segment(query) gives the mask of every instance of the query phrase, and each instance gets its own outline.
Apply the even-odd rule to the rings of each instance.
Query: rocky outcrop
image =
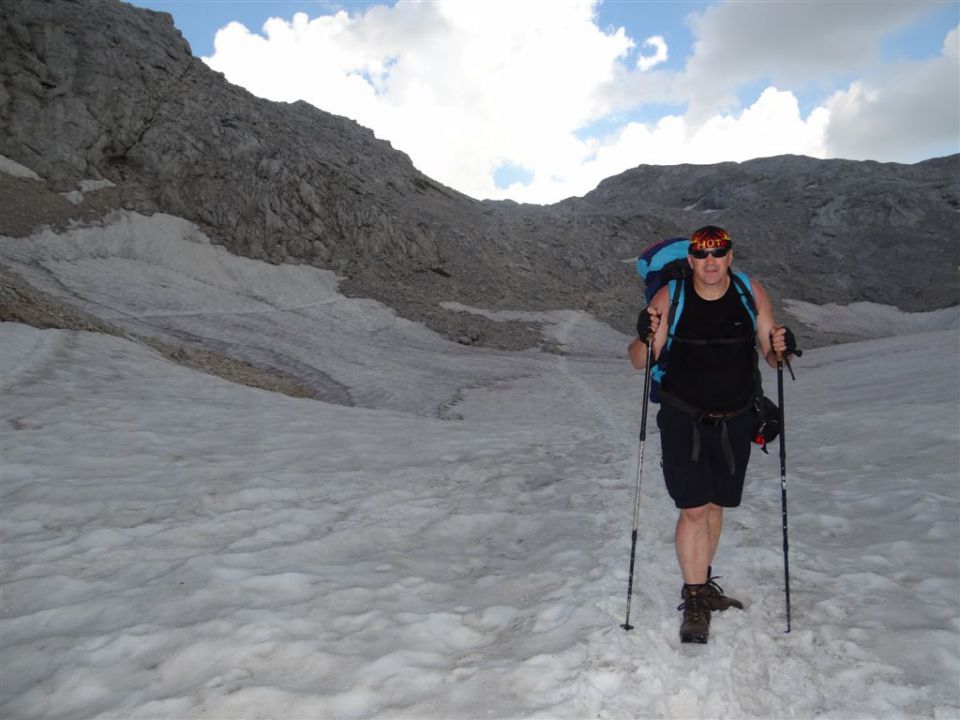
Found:
[[[268,261],[310,263],[338,271],[346,292],[377,298],[451,336],[515,346],[517,337],[497,339],[495,330],[438,306],[444,299],[490,308],[583,308],[628,332],[643,295],[627,260],[653,239],[686,233],[708,222],[727,226],[737,239],[737,264],[764,279],[775,299],[790,297],[813,302],[871,300],[919,311],[960,301],[956,275],[959,156],[911,166],[784,157],[708,166],[640,167],[606,181],[588,196],[544,207],[477,201],[447,188],[418,172],[407,157],[354,122],[300,103],[265,102],[230,84],[194,56],[168,16],[112,0],[13,1],[0,5],[0,153],[37,171],[51,190],[68,191],[81,179],[110,179],[116,205],[144,212],[160,210],[197,222],[211,238],[239,254]],[[14,230],[30,226],[26,217]]]
[[[164,357],[178,364],[240,384],[302,398],[319,397],[318,392],[296,379],[274,369],[260,367],[207,350],[167,343],[155,338],[139,336],[125,331],[34,288],[9,268],[0,263],[0,322],[19,322],[39,328],[51,328],[103,333],[142,342],[155,350]],[[330,398],[319,396],[325,400]]]
[[[565,201],[560,205],[577,214],[625,216],[638,211],[687,219],[689,228],[708,223],[722,225],[736,238],[736,259],[782,294],[812,302],[846,303],[865,300],[893,305],[912,312],[955,305],[960,299],[957,268],[960,257],[960,239],[956,232],[960,215],[960,155],[909,165],[785,156],[707,166],[641,167],[606,180],[584,198]]]

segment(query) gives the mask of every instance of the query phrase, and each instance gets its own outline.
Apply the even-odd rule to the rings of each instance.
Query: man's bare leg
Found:
[[[723,507],[710,503],[701,507],[681,509],[676,528],[676,551],[684,582],[688,584],[702,584],[708,581],[707,573],[708,567],[712,565],[718,546],[723,524]]]
[[[711,561],[711,535],[708,520],[709,516],[708,505],[698,507],[681,509],[676,528],[675,542],[678,561],[685,584],[703,584],[707,582],[707,568]]]
[[[712,503],[707,505],[707,519],[710,545],[708,567],[713,564],[716,554],[723,525],[723,507]]]
[[[681,509],[676,528],[676,551],[684,582],[682,593],[683,603],[683,617],[680,629],[680,639],[682,643],[707,643],[710,624],[710,606],[707,596],[709,592],[707,569],[712,557],[711,553],[715,550],[715,541],[709,525],[711,514],[709,504],[700,507]]]

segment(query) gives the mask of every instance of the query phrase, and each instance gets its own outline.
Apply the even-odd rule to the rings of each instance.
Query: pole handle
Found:
[[[653,334],[651,333],[646,337],[644,341],[647,347],[647,356],[645,368],[641,423],[640,437],[640,441],[644,441],[646,436],[647,415],[651,381],[653,357]]]

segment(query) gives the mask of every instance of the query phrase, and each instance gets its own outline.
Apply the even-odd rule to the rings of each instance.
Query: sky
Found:
[[[715,614],[707,646],[682,646],[678,640],[680,579],[672,543],[676,512],[660,477],[659,436],[651,413],[640,481],[636,478],[642,378],[624,357],[628,338],[578,310],[524,313],[558,352],[507,352],[453,343],[372,300],[342,296],[334,273],[306,265],[275,265],[232,255],[182,218],[121,212],[100,224],[1,239],[0,260],[32,284],[129,332],[234,355],[295,374],[328,400],[299,399],[240,385],[172,363],[142,343],[119,337],[0,323],[0,592],[3,596],[0,713],[10,718],[385,718],[545,718],[954,718],[960,713],[960,566],[958,308],[913,315],[868,302],[846,307],[793,304],[805,321],[863,337],[864,341],[806,351],[785,390],[791,630],[786,634],[779,454],[753,453],[742,507],[729,511],[714,568],[721,586],[747,607]],[[639,489],[640,514],[629,634],[624,630],[634,500]],[[460,307],[500,322],[519,316]],[[89,185],[72,200],[84,203],[100,186]],[[777,388],[773,371],[764,367],[766,388]]]
[[[960,3],[956,0],[816,0],[695,2],[648,0],[454,0],[340,3],[311,1],[133,0],[136,5],[170,12],[195,53],[229,80],[264,98],[288,102],[303,99],[324,110],[353,119],[410,156],[420,171],[472,197],[547,203],[585,194],[605,178],[641,164],[714,163],[783,154],[909,162],[960,152]]]

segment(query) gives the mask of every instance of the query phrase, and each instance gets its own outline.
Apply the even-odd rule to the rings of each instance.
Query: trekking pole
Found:
[[[625,622],[621,626],[626,632],[634,628],[629,622],[630,611],[634,580],[634,573],[639,520],[641,482],[647,419],[647,415],[653,359],[653,334],[646,337],[647,351],[647,359],[645,369],[641,422],[636,480],[634,510],[629,569],[629,573]]]
[[[786,633],[790,633],[791,629],[790,582],[788,552],[789,547],[788,538],[787,494],[786,483],[786,462],[784,408],[784,388],[783,367],[784,363],[783,356],[778,356],[777,363],[778,389],[780,457],[781,475],[781,492],[783,539],[783,548],[785,588]]]

